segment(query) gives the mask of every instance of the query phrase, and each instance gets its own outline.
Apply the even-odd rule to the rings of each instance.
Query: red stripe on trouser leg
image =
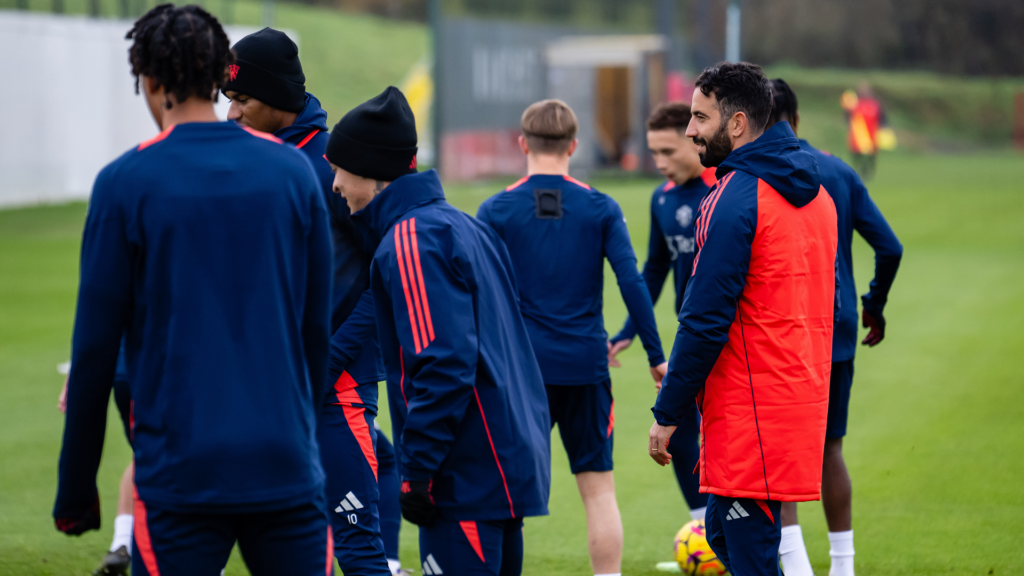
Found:
[[[326,576],[333,576],[334,543],[333,540],[333,528],[330,522],[328,522],[327,529],[327,542],[326,565],[325,572]]]
[[[761,508],[771,521],[774,525],[775,520],[773,515],[770,510],[765,500],[754,500],[755,503]]]
[[[364,417],[365,409],[344,405],[342,407],[350,428],[358,443],[363,454],[370,466],[376,479],[378,471],[378,463],[374,452],[372,439],[369,427]]]
[[[134,499],[134,534],[136,550],[142,559],[145,566],[150,576],[159,576],[159,570],[152,544],[148,526],[147,513],[144,502],[140,499],[136,488],[133,485]]]
[[[614,398],[611,403],[610,410],[609,422],[607,430],[607,436],[609,439],[613,432],[615,420],[614,409]]]
[[[347,371],[343,371],[335,383],[334,388],[335,392],[344,392],[344,391],[356,388],[358,384],[354,379]]]
[[[477,525],[475,521],[460,521],[459,523],[469,542],[475,552],[483,563],[486,563],[479,536]]]

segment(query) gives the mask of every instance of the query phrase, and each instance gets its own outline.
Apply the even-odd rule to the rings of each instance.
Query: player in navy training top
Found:
[[[651,201],[651,222],[648,255],[642,274],[653,301],[657,301],[670,271],[673,275],[675,288],[674,313],[678,314],[692,269],[695,252],[695,222],[699,205],[715,181],[714,169],[701,166],[696,144],[684,135],[691,116],[689,104],[671,101],[656,108],[647,121],[647,141],[659,171],[669,180],[655,189]],[[704,519],[707,495],[699,492],[699,477],[694,473],[699,457],[699,423],[696,405],[685,415],[670,441],[668,450],[673,457],[672,462],[676,478],[694,519]],[[632,319],[627,317],[624,328],[609,341],[609,364],[619,366],[615,356],[630,345],[636,334]]]
[[[235,60],[218,20],[198,6],[160,5],[142,16],[129,33],[131,65],[161,132],[102,169],[95,183],[84,229],[67,407],[54,516],[58,529],[72,535],[99,527],[99,501],[95,480],[102,450],[107,404],[123,334],[133,408],[136,497],[132,576],[217,574],[226,564],[236,541],[253,574],[330,575],[333,555],[329,523],[323,510],[324,477],[316,437],[316,416],[327,389],[331,251],[327,213],[310,160],[275,137],[217,119],[212,102]]]
[[[622,212],[615,200],[568,176],[569,161],[576,148],[577,121],[574,112],[561,100],[545,100],[532,105],[523,113],[520,147],[527,156],[528,175],[483,203],[476,217],[493,227],[508,247],[518,282],[522,311],[547,389],[552,427],[556,422],[586,509],[591,561],[596,574],[612,574],[621,571],[622,527],[614,489],[612,454],[614,422],[614,406],[608,369],[607,338],[603,323],[604,260],[608,260],[614,270],[625,303],[639,330],[656,384],[667,368],[656,326],[650,295],[637,271],[636,260]]]
[[[847,420],[857,336],[857,299],[852,262],[853,231],[858,232],[871,246],[875,253],[875,273],[867,294],[862,297],[863,327],[870,329],[862,344],[873,347],[884,339],[885,323],[883,311],[902,257],[902,246],[855,171],[839,158],[815,149],[805,140],[800,140],[801,149],[813,154],[818,164],[823,186],[835,203],[838,221],[837,273],[839,280],[840,306],[833,333],[832,363],[822,477],[822,500],[829,531],[831,565],[830,576],[853,576],[852,485],[842,453],[842,443],[847,427]],[[786,576],[813,576],[798,521],[796,503],[782,503],[782,527],[781,559]],[[799,123],[797,97],[781,78],[772,82],[773,109],[768,126],[787,120],[795,133]]]
[[[333,250],[332,344],[330,370],[331,387],[319,418],[317,432],[326,479],[327,513],[332,522],[336,557],[344,574],[354,576],[389,574],[380,522],[378,476],[386,477],[383,486],[397,487],[397,470],[392,460],[376,458],[377,434],[373,422],[377,412],[378,382],[385,379],[379,351],[369,289],[369,267],[371,254],[364,251],[343,198],[333,191],[334,175],[324,155],[328,138],[327,115],[316,98],[305,91],[305,79],[295,43],[283,32],[266,28],[241,39],[233,48],[238,58],[223,92],[232,102],[227,118],[249,127],[273,134],[303,151],[314,166],[330,216]],[[397,506],[398,489],[386,496]],[[396,522],[384,523],[394,529]],[[381,468],[380,462],[393,464]]]
[[[446,203],[437,171],[416,172],[416,123],[404,95],[392,86],[379,95],[349,112],[333,127],[326,154],[336,174],[335,185],[353,211],[352,219],[376,248],[371,266],[371,286],[382,353],[386,363],[389,401],[402,481],[401,508],[404,518],[419,526],[419,548],[424,574],[497,574],[516,576],[522,571],[522,518],[547,514],[550,479],[550,427],[542,378],[518,304],[514,275],[506,248],[492,229]]]

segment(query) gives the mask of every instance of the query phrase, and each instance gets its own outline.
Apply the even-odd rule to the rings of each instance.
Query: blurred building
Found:
[[[0,105],[4,111],[4,129],[0,131],[0,206],[88,198],[96,176],[102,167],[137,143],[153,137],[159,130],[150,115],[144,97],[136,95],[127,55],[130,43],[124,38],[132,23],[121,20],[104,20],[53,14],[0,11],[0,78]],[[256,29],[227,26],[226,31],[232,42]],[[216,109],[222,118],[226,117],[228,102],[222,96]]]

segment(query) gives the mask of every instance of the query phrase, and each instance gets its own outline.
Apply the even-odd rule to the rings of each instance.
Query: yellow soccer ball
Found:
[[[675,537],[675,558],[683,573],[692,576],[722,576],[728,574],[724,566],[711,549],[706,539],[705,525],[703,520],[693,520],[682,527]]]

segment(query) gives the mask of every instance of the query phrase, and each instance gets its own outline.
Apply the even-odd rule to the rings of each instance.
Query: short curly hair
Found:
[[[760,66],[745,62],[725,63],[703,69],[695,84],[704,96],[715,95],[722,115],[723,122],[738,112],[744,112],[750,124],[752,133],[758,135],[763,132],[768,122],[773,106],[772,86]]]
[[[151,78],[178,102],[182,102],[193,96],[215,101],[228,76],[229,66],[235,63],[235,57],[226,34],[218,20],[200,6],[190,5],[179,7],[168,3],[156,6],[136,21],[126,38],[134,41],[129,51],[129,58],[135,78],[135,91],[139,93],[139,77],[144,76]],[[168,101],[168,109],[173,105]]]

